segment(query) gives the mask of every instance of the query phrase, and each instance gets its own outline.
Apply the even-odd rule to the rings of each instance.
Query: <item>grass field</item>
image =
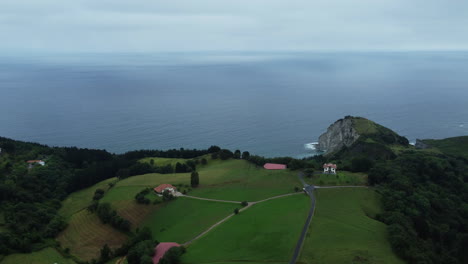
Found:
[[[210,164],[199,171],[200,177],[200,186],[189,193],[192,195],[215,199],[234,200],[241,201],[245,200],[250,201],[255,201],[270,197],[277,195],[289,193],[294,191],[294,187],[302,187],[295,172],[288,170],[279,170],[275,171],[262,169],[244,160],[231,160],[225,161],[213,160]]]
[[[141,162],[150,164],[151,160],[153,160],[155,166],[161,167],[169,164],[173,166],[175,166],[177,162],[182,163],[182,164],[188,161],[190,159],[181,159],[171,158],[153,157],[147,157],[149,158],[144,158],[139,161]]]
[[[88,207],[91,203],[94,194],[96,189],[100,189],[107,190],[109,187],[108,183],[115,182],[118,180],[116,178],[112,178],[100,182],[88,188],[75,192],[71,194],[62,202],[62,206],[60,210],[59,209],[59,214],[63,216],[68,217],[81,210]]]
[[[62,264],[76,264],[73,260],[65,258],[61,255],[53,248],[45,248],[45,249],[35,252],[27,254],[13,254],[6,257],[0,262],[3,264],[55,264],[53,263]]]
[[[162,242],[172,242],[183,243],[188,241],[204,231],[215,223],[232,213],[235,208],[241,208],[241,205],[235,204],[216,202],[198,200],[182,197],[163,205],[160,209],[150,214],[148,218],[144,221],[143,226],[148,226],[152,231],[154,238]]]
[[[310,184],[322,186],[332,185],[363,185],[367,184],[367,175],[364,173],[356,173],[344,171],[338,171],[336,175],[334,174],[316,174],[311,177],[305,177],[305,181]]]
[[[344,188],[340,189],[322,189],[316,190],[317,201],[315,214],[307,235],[298,264],[322,264],[345,263],[380,263],[384,264],[397,263],[403,263],[392,251],[389,243],[387,237],[386,225],[371,218],[381,211],[380,206],[379,197],[377,193],[371,189],[363,188]]]
[[[255,205],[243,212],[233,217],[204,236],[188,247],[187,252],[182,258],[182,263],[189,264],[194,263],[198,264],[203,263],[256,263],[287,263],[292,255],[294,247],[296,243],[305,220],[310,206],[310,201],[306,195],[294,195],[265,202]]]
[[[71,217],[68,226],[57,238],[63,248],[70,248],[71,253],[83,260],[89,260],[93,258],[97,258],[99,255],[100,249],[106,244],[113,249],[119,247],[127,239],[126,235],[116,230],[109,225],[102,224],[97,216],[91,213],[86,210],[82,210]]]

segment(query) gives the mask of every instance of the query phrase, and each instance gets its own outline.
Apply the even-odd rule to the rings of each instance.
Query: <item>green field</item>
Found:
[[[336,175],[334,174],[315,174],[311,177],[306,177],[304,178],[307,183],[310,184],[322,186],[330,186],[337,185],[341,186],[348,185],[367,185],[367,175],[364,173],[356,173],[345,171],[338,171]]]
[[[257,204],[235,216],[227,221],[196,241],[188,247],[187,252],[182,258],[182,262],[188,264],[194,263],[198,264],[203,263],[263,263],[286,263],[289,261],[310,207],[310,200],[306,195],[296,195],[272,200]]]
[[[57,238],[63,248],[70,248],[70,253],[84,260],[89,260],[93,258],[97,258],[99,255],[100,249],[106,244],[113,249],[120,247],[127,238],[126,235],[116,230],[109,225],[102,224],[98,217],[94,214],[91,213],[86,210],[82,210],[71,217],[69,221],[69,225],[67,227]]]
[[[300,187],[302,186],[297,176],[297,172],[293,172],[289,170],[266,170],[243,160],[236,160],[231,160],[225,161],[213,160],[210,164],[199,171],[200,177],[200,186],[189,193],[192,195],[208,198],[241,201],[255,201],[282,194],[294,192],[294,187]]]
[[[149,158],[144,158],[139,161],[141,162],[150,164],[151,160],[153,160],[155,166],[161,167],[169,164],[173,166],[175,166],[177,162],[182,163],[182,164],[187,162],[190,159],[181,159],[171,158],[153,157],[147,157]]]
[[[92,203],[92,199],[96,189],[100,189],[107,190],[109,187],[109,183],[115,182],[118,180],[115,178],[111,178],[100,182],[88,188],[75,192],[71,194],[62,202],[62,206],[60,210],[59,209],[59,214],[66,217],[69,217],[75,213],[88,207]]]
[[[204,231],[214,224],[232,213],[235,208],[241,208],[241,205],[228,203],[205,201],[181,197],[176,200],[163,205],[160,209],[155,211],[149,215],[142,225],[151,228],[154,239],[163,242],[172,242],[183,243],[188,241]]]
[[[27,254],[13,254],[6,257],[0,262],[3,264],[55,264],[53,263],[62,264],[76,264],[73,260],[65,258],[61,255],[53,248],[45,248],[45,249],[35,252]]]
[[[387,239],[386,225],[371,218],[381,211],[380,207],[379,196],[374,190],[366,188],[343,188],[339,189],[320,189],[316,190],[316,195],[317,199],[316,210],[298,263],[302,264],[357,263],[404,263],[392,252],[391,247]]]

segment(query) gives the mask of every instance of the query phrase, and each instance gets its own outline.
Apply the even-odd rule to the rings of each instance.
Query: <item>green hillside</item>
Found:
[[[27,254],[13,254],[8,256],[1,261],[2,264],[55,264],[53,263],[62,264],[77,264],[73,260],[65,258],[58,252],[52,248],[45,248],[45,249],[35,252]]]
[[[461,156],[468,159],[468,136],[462,136],[458,137],[455,137],[443,139],[428,139],[422,140],[423,142],[427,144],[432,148],[434,148],[448,155],[450,155]]]
[[[236,215],[201,238],[188,247],[187,252],[182,258],[182,263],[186,264],[217,263],[253,263],[257,262],[262,263],[288,263],[292,255],[294,247],[296,243],[303,225],[307,216],[310,204],[310,200],[307,196],[301,194],[267,201],[253,206],[247,210]]]
[[[316,190],[317,201],[315,214],[309,229],[305,243],[298,263],[305,264],[362,263],[380,263],[384,264],[399,263],[404,263],[392,251],[387,235],[386,225],[374,219],[377,213],[381,213],[380,197],[374,190],[366,188],[343,188],[341,189],[320,189]]]

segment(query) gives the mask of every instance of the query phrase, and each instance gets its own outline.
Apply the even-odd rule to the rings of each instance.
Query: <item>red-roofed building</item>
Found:
[[[335,164],[330,163],[326,163],[323,165],[324,173],[331,173],[336,174],[337,165]]]
[[[162,184],[155,188],[154,187],[154,191],[159,194],[161,194],[165,191],[168,191],[172,193],[173,195],[177,190],[178,189],[170,184]]]
[[[169,249],[173,247],[179,247],[180,245],[176,243],[172,242],[162,242],[157,245],[155,249],[155,254],[153,257],[153,264],[158,264],[160,260]]]
[[[283,170],[287,168],[287,166],[283,164],[266,163],[264,166],[265,169],[270,170]]]

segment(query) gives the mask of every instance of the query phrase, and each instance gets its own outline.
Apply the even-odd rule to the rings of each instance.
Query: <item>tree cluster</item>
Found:
[[[402,154],[396,159],[377,163],[369,172],[369,184],[378,185],[381,193],[385,212],[377,217],[388,225],[388,231],[391,244],[396,253],[410,263],[468,263],[468,163],[466,159],[410,151]]]

